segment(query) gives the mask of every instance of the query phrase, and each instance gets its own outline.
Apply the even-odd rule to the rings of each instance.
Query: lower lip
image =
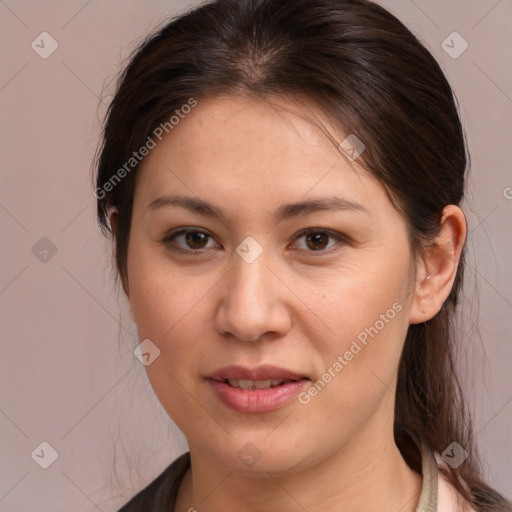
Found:
[[[216,395],[224,405],[236,411],[246,413],[259,413],[272,411],[283,407],[295,399],[307,381],[307,379],[284,383],[283,385],[266,389],[260,389],[246,390],[221,382],[209,378],[208,380]]]

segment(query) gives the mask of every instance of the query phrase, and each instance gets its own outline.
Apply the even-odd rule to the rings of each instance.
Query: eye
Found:
[[[186,228],[182,228],[168,235],[161,241],[168,248],[181,252],[197,252],[200,250],[209,248],[207,245],[209,239],[213,237],[207,233],[198,229]],[[182,240],[181,247],[175,243],[178,240]]]
[[[309,252],[332,252],[330,249],[337,244],[334,241],[330,246],[330,242],[334,239],[339,242],[343,242],[345,240],[341,235],[325,229],[311,228],[306,229],[308,230],[304,230],[297,235],[297,239],[304,238],[306,244],[302,247],[298,247],[300,249]],[[295,243],[293,248],[297,248],[300,244]]]
[[[208,247],[208,243],[212,236],[205,232],[197,229],[189,228],[182,228],[169,234],[161,240],[162,244],[174,251],[188,253],[198,252],[204,249],[213,248],[212,246]],[[292,249],[297,249],[309,252],[317,252],[330,253],[332,247],[336,245],[336,242],[346,242],[345,238],[340,234],[321,228],[309,228],[302,231],[296,236],[295,240],[304,238],[305,243],[301,248],[301,244],[296,242],[292,245]],[[177,242],[181,240],[181,244]]]

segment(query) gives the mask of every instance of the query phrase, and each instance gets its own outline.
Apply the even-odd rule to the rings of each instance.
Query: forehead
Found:
[[[345,135],[320,116],[318,112],[289,102],[273,103],[260,99],[221,96],[204,99],[163,138],[142,162],[137,178],[136,195],[147,205],[159,194],[180,192],[205,197],[215,197],[216,201],[234,206],[257,206],[266,203],[281,204],[283,198],[298,200],[313,196],[339,194],[352,201],[365,204],[370,208],[389,201],[381,184],[358,165],[357,160],[351,162],[341,154],[337,144]],[[324,128],[318,128],[318,120]]]

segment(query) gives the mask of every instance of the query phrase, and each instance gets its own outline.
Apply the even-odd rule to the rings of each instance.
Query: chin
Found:
[[[292,474],[312,466],[316,464],[314,447],[306,448],[301,439],[294,440],[276,436],[273,440],[267,429],[264,434],[257,435],[239,435],[230,440],[228,444],[216,443],[214,447],[202,445],[201,449],[209,451],[213,457],[230,470],[240,475],[267,478],[269,473],[275,476]],[[301,446],[300,452],[296,447]]]

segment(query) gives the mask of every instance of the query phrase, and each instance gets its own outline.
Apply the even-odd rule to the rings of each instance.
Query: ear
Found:
[[[114,237],[116,236],[117,227],[118,221],[118,212],[119,214],[117,207],[113,206],[111,206],[107,211],[107,216],[110,228]]]
[[[429,320],[437,314],[448,297],[452,289],[463,248],[466,242],[467,232],[467,223],[463,211],[456,205],[448,205],[443,209],[441,221],[441,229],[433,243],[418,260],[416,267],[416,283],[409,315],[409,324],[417,324]]]
[[[107,215],[109,223],[114,239],[116,238],[118,223],[119,213],[116,207],[112,206],[108,211]],[[133,322],[136,323],[129,295],[129,291],[127,285],[121,277],[123,289],[127,298],[128,302],[129,311]]]

